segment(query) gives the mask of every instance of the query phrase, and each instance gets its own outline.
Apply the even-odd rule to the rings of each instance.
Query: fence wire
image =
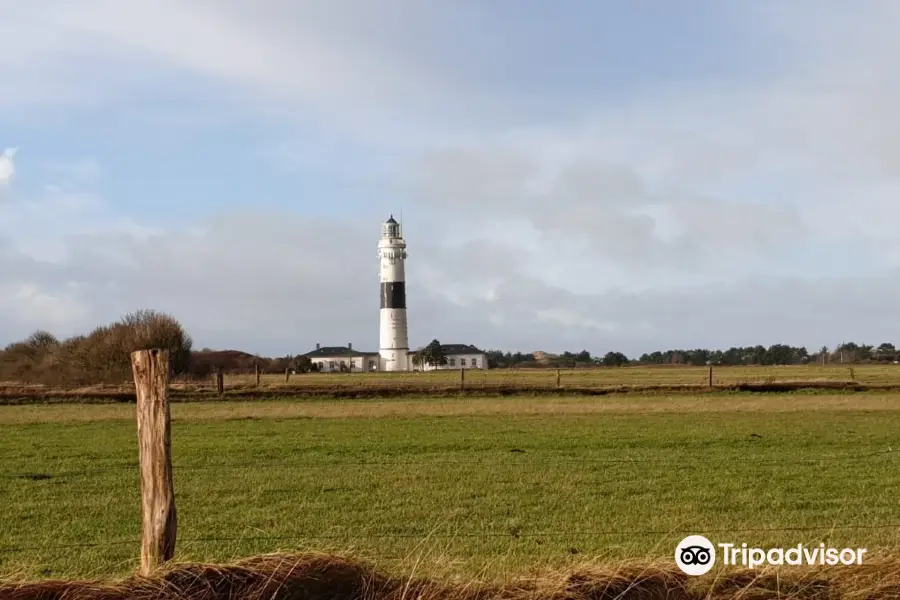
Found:
[[[612,536],[640,537],[697,534],[720,534],[724,533],[741,534],[756,533],[815,532],[826,531],[900,529],[900,523],[888,524],[856,524],[791,527],[784,526],[763,528],[737,528],[650,530],[549,531],[539,532],[456,532],[444,534],[437,533],[417,534],[388,533],[378,534],[349,532],[338,535],[323,535],[319,534],[282,536],[246,536],[179,538],[179,544],[261,541],[301,542],[306,541],[344,540],[351,538],[355,540],[436,539],[549,538],[607,537]],[[140,539],[130,539],[41,546],[14,546],[0,547],[0,553],[78,549],[127,545],[140,545]]]

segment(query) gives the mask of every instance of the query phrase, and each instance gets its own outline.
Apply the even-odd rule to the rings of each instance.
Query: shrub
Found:
[[[169,349],[173,376],[189,371],[192,341],[179,322],[171,316],[151,310],[139,310],[126,316],[112,324],[98,327],[87,336],[76,336],[60,342],[49,332],[37,331],[25,340],[7,346],[0,354],[0,380],[50,384],[80,384],[130,381],[131,375],[130,352],[143,349],[160,348]]]

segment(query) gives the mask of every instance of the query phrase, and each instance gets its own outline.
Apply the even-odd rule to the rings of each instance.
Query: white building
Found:
[[[316,343],[316,349],[303,355],[312,363],[317,366],[318,370],[324,373],[350,370],[354,373],[361,373],[365,371],[378,371],[378,352],[362,352],[353,349],[353,343],[345,346],[322,346]]]
[[[447,365],[419,365],[415,368],[426,371],[435,370],[458,369],[488,369],[486,353],[474,346],[462,344],[441,344],[441,352],[447,361]]]
[[[448,344],[441,347],[448,364],[436,367],[414,365],[413,357],[415,353],[409,350],[405,279],[406,243],[402,236],[402,226],[391,216],[382,225],[381,236],[378,243],[380,297],[379,352],[364,352],[353,349],[352,344],[345,346],[322,347],[318,342],[315,349],[303,355],[325,372],[347,370],[354,372],[375,371],[402,371],[444,369],[488,368],[485,353],[475,347],[461,344]]]

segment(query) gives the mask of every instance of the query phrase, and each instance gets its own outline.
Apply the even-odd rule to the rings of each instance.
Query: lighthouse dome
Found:
[[[382,230],[382,238],[400,238],[399,229],[399,223],[394,219],[393,215],[390,215],[389,219],[383,223]]]

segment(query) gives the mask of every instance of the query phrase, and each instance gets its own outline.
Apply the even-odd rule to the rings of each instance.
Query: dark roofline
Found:
[[[485,351],[481,350],[474,346],[465,344],[441,344],[442,353],[446,356],[462,355],[467,354],[485,354]],[[424,345],[414,352],[419,352],[425,349]]]
[[[346,347],[321,347],[301,355],[308,358],[356,357],[378,356],[378,352],[366,352],[360,351]]]

